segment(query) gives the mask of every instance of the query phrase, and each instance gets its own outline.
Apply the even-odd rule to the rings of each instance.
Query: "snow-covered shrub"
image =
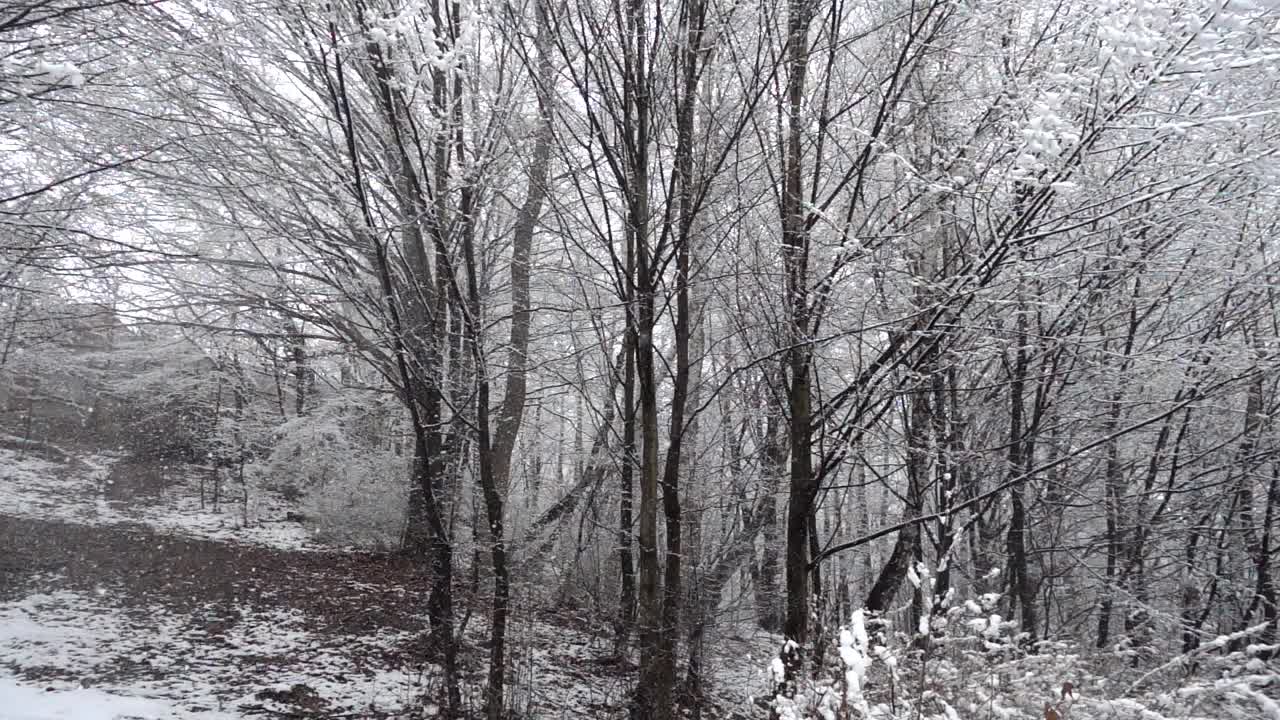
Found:
[[[141,350],[118,354],[122,366],[119,379],[95,402],[89,423],[118,440],[122,447],[136,456],[147,458],[181,458],[200,461],[208,452],[209,437],[217,425],[216,400],[218,380],[211,360],[193,346],[187,344],[170,348],[171,355],[149,354]]]
[[[836,651],[823,654],[828,664],[815,676],[807,671],[784,672],[786,664],[776,659],[771,670],[778,687],[785,690],[772,702],[773,712],[780,720],[851,720],[855,718],[952,720],[972,714],[1031,718],[1042,706],[1041,698],[1051,696],[1047,689],[1036,687],[1029,692],[1008,696],[1012,670],[1003,666],[1019,653],[1015,624],[1005,621],[993,611],[999,596],[988,595],[952,605],[953,593],[937,599],[934,593],[935,579],[924,566],[918,565],[909,571],[909,579],[920,592],[922,612],[911,635],[893,631],[889,622],[863,610],[857,610],[833,637],[825,639]],[[792,688],[782,683],[783,676],[794,678]]]
[[[302,512],[321,540],[364,548],[391,548],[397,546],[403,529],[411,458],[397,453],[389,437],[371,437],[364,431],[370,424],[369,415],[389,412],[376,397],[348,394],[323,401],[310,414],[292,419],[277,429],[277,442],[262,469],[265,486],[284,494],[301,496]]]
[[[770,704],[775,717],[785,720],[957,720],[961,718],[1021,719],[1046,717],[1046,705],[1068,720],[1120,719],[1163,720],[1280,720],[1280,646],[1257,642],[1267,634],[1266,624],[1207,641],[1195,650],[1153,667],[1138,670],[1122,655],[1083,647],[1072,641],[1042,641],[1030,644],[1016,624],[995,613],[999,597],[991,594],[955,602],[950,593],[935,604],[934,577],[923,566],[912,568],[911,580],[921,592],[923,614],[911,635],[891,631],[889,623],[860,610],[832,637],[824,639],[838,652],[825,654],[830,662],[816,675],[802,668],[786,672],[791,642],[769,670],[779,694]]]
[[[303,498],[303,511],[319,539],[336,544],[381,550],[392,549],[399,545],[404,526],[408,487],[406,476],[407,468],[404,460],[383,451],[369,453],[348,459],[345,469],[346,478],[319,484]]]

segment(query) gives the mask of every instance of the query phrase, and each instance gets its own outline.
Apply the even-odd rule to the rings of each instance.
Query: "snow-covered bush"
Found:
[[[958,607],[944,608],[941,616],[922,615],[919,631],[909,636],[891,631],[888,623],[862,610],[855,611],[833,641],[836,652],[816,680],[801,680],[794,697],[774,699],[774,711],[780,720],[851,720],[855,718],[949,720],[970,716],[1022,718],[1039,716],[1045,698],[1056,698],[1052,685],[1058,678],[1069,677],[1071,661],[1046,648],[1045,655],[1019,655],[1015,625],[990,612],[993,604],[970,601]],[[1036,662],[1020,667],[1014,660],[1036,658]]]
[[[892,631],[888,622],[858,609],[836,635],[825,639],[837,652],[825,654],[829,661],[816,675],[798,666],[795,644],[788,642],[769,670],[778,694],[770,704],[774,717],[784,720],[957,720],[961,718],[1023,719],[1052,717],[1045,706],[1069,720],[1117,719],[1178,720],[1280,720],[1280,669],[1275,662],[1280,646],[1255,642],[1267,632],[1264,625],[1212,640],[1155,668],[1136,669],[1124,656],[1087,649],[1071,641],[1040,641],[1031,645],[1015,624],[995,613],[999,596],[990,594],[953,603],[953,593],[934,603],[934,578],[919,565],[910,573],[926,609],[911,635]]]
[[[349,394],[322,401],[310,414],[292,419],[277,429],[277,440],[262,469],[265,485],[284,494],[301,496],[302,512],[320,539],[337,544],[376,549],[397,547],[403,529],[411,458],[397,452],[388,434],[366,432],[377,417],[389,412],[377,398]]]
[[[954,720],[960,707],[970,712],[991,708],[991,700],[1002,685],[998,665],[1017,650],[1015,626],[992,612],[999,597],[988,595],[952,606],[953,592],[936,599],[934,590],[936,580],[922,564],[909,571],[908,578],[919,591],[922,611],[912,635],[894,632],[887,621],[859,608],[828,642],[837,652],[823,654],[830,659],[813,680],[811,674],[796,671],[789,674],[795,687],[781,685],[785,663],[775,661],[771,671],[785,692],[773,700],[773,711],[780,720],[850,720],[854,718],[932,718]]]
[[[138,457],[202,459],[208,452],[211,437],[218,425],[216,401],[219,378],[212,361],[193,345],[184,343],[168,346],[169,355],[161,355],[153,349],[140,347],[117,353],[119,377],[95,403],[88,423],[117,439],[122,447]]]
[[[404,525],[407,500],[407,463],[402,459],[384,451],[365,453],[347,460],[344,467],[345,477],[319,484],[303,497],[303,511],[319,539],[336,544],[381,550],[392,549],[399,545]]]

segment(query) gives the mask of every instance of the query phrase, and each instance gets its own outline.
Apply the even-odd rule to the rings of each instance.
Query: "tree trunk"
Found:
[[[913,523],[898,532],[893,549],[866,598],[864,606],[871,613],[882,614],[889,609],[919,552],[921,541],[921,527],[919,523]],[[912,409],[910,417],[906,422],[906,430],[908,449],[906,468],[908,483],[904,513],[905,518],[917,517],[922,514],[924,502],[923,475],[927,472],[929,411],[927,398],[917,396],[910,400]]]
[[[310,382],[310,370],[308,366],[307,359],[305,340],[301,333],[301,327],[296,327],[293,331],[290,341],[293,366],[295,402],[295,416],[300,417],[306,414],[306,403],[308,396],[308,390]]]
[[[684,583],[687,613],[686,628],[688,659],[680,706],[696,720],[701,720],[703,701],[704,631],[709,619],[704,599],[707,588],[703,576],[703,513],[707,505],[700,499],[695,507],[686,509],[683,514],[684,529],[683,534],[687,559],[687,579]],[[690,326],[687,354],[689,359],[688,405],[696,408],[700,405],[703,367],[702,363],[706,342],[701,300],[690,288],[689,310]],[[697,454],[699,431],[698,415],[693,415],[684,429],[686,448],[682,453],[681,463],[685,486],[691,489],[690,497],[705,498],[708,488],[704,486],[704,479],[697,470],[699,458]],[[696,246],[689,249],[690,263],[697,260]]]
[[[1021,617],[1021,629],[1033,643],[1038,635],[1038,601],[1028,558],[1031,533],[1025,499],[1026,482],[1018,482],[1010,488],[1011,513],[1006,545],[1010,569],[1009,588],[1020,609]],[[1034,464],[1031,436],[1033,431],[1032,424],[1024,421],[1025,405],[1025,386],[1028,369],[1028,345],[1030,341],[1026,304],[1023,297],[1025,281],[1019,278],[1019,311],[1016,319],[1014,360],[1010,382],[1010,420],[1008,442],[1007,473],[1011,479],[1025,474]]]
[[[620,590],[617,625],[615,635],[615,644],[620,653],[627,645],[636,623],[636,572],[633,551],[633,532],[634,472],[637,466],[636,442],[637,420],[635,369],[635,358],[631,348],[635,347],[635,328],[629,325],[627,332],[628,339],[623,370],[623,398],[621,412],[623,416],[623,458],[620,474],[618,545],[620,573]],[[634,249],[628,242],[628,277],[634,276]]]
[[[961,449],[960,433],[954,394],[956,372],[953,368],[947,371],[937,371],[931,380],[934,442],[936,447],[935,488],[935,509],[944,516],[938,521],[935,545],[935,568],[934,601],[929,614],[944,618],[951,584],[952,553],[955,540],[954,520],[952,508],[957,499],[956,491],[960,484],[958,476],[962,469],[956,458]]]
[[[444,716],[455,717],[461,704],[457,670],[452,601],[452,548],[444,520],[444,466],[439,432],[441,397],[435,386],[439,369],[440,321],[448,304],[448,294],[441,291],[443,280],[428,264],[421,226],[415,220],[403,223],[403,244],[408,277],[404,278],[393,268],[387,245],[378,235],[370,192],[366,185],[342,57],[335,20],[329,20],[328,32],[335,59],[335,112],[340,123],[352,177],[352,185],[367,235],[364,239],[373,250],[377,278],[382,293],[401,398],[409,412],[415,440],[415,448],[407,541],[409,549],[427,552],[430,585],[427,610],[432,627],[428,647],[438,651],[445,677]],[[377,46],[369,47],[376,74],[375,90],[379,108],[393,134],[392,167],[396,168],[396,194],[404,218],[426,216],[424,202],[426,195],[412,163],[405,136],[400,132],[405,105],[396,102],[389,74]],[[447,169],[438,163],[437,188],[447,184]],[[443,99],[438,97],[437,107],[444,107]],[[445,92],[440,81],[436,93]]]
[[[1213,517],[1213,513],[1205,513],[1190,530],[1183,553],[1182,584],[1180,617],[1182,630],[1182,652],[1187,655],[1199,647],[1199,623],[1197,619],[1200,613],[1202,600],[1200,588],[1196,580],[1194,572],[1196,568],[1198,545],[1203,532]]]
[[[504,393],[494,431],[493,460],[494,480],[505,503],[509,492],[512,458],[526,405],[528,352],[532,314],[530,303],[530,265],[534,234],[547,193],[547,180],[553,136],[550,80],[552,76],[550,27],[545,2],[539,0],[535,7],[537,34],[535,42],[538,60],[534,81],[536,90],[540,117],[534,140],[523,202],[519,208],[513,230],[510,272],[512,312]]]
[[[1105,648],[1110,641],[1110,624],[1113,607],[1119,555],[1121,550],[1121,503],[1123,492],[1123,480],[1119,457],[1118,438],[1113,437],[1106,445],[1107,460],[1104,480],[1106,499],[1106,555],[1103,594],[1099,607],[1096,647]],[[1113,435],[1119,426],[1121,396],[1118,392],[1111,398],[1106,432]]]
[[[1273,533],[1277,507],[1280,503],[1280,463],[1273,462],[1262,526],[1262,532],[1255,559],[1255,570],[1257,578],[1256,596],[1262,605],[1263,620],[1268,625],[1261,637],[1261,643],[1272,648],[1265,653],[1266,657],[1271,658],[1276,656],[1275,644],[1280,633],[1280,590],[1270,564],[1270,560],[1273,554]]]
[[[779,537],[777,495],[787,457],[786,434],[780,412],[770,409],[764,432],[763,446],[760,452],[761,475],[764,482],[761,505],[759,511],[762,523],[762,545],[760,562],[758,568],[753,561],[751,568],[755,595],[757,621],[762,630],[772,633],[782,632],[784,618],[782,596],[779,586],[782,544]]]
[[[490,422],[490,385],[484,351],[483,323],[480,289],[480,268],[476,259],[474,189],[469,183],[461,187],[462,246],[465,264],[468,304],[464,322],[476,383],[475,404],[480,486],[486,513],[488,546],[494,589],[491,607],[488,680],[485,695],[484,712],[488,720],[502,720],[505,709],[506,632],[510,593],[510,578],[507,565],[504,512],[506,490],[504,478],[499,478]],[[456,155],[462,161],[468,153],[463,134],[462,102],[454,102],[454,116]],[[516,381],[508,377],[508,389],[514,403],[519,405],[518,413],[522,414],[524,401],[524,367],[521,358]],[[524,308],[519,308],[520,300],[515,301],[517,314],[523,312],[523,344],[528,344],[527,258],[524,269]],[[505,449],[509,468],[509,455],[519,424],[519,416],[507,419],[511,445]],[[521,272],[513,261],[513,275]],[[505,404],[504,411],[516,411]]]
[[[1110,623],[1113,610],[1119,571],[1119,560],[1123,550],[1124,537],[1123,514],[1124,478],[1119,456],[1119,439],[1115,436],[1119,430],[1124,396],[1123,389],[1116,388],[1108,399],[1108,417],[1103,430],[1110,437],[1106,445],[1106,467],[1104,480],[1106,499],[1106,559],[1103,594],[1100,604],[1096,644],[1097,648],[1105,648],[1110,641]],[[1140,322],[1136,306],[1131,304],[1128,314],[1127,332],[1123,342],[1122,359],[1117,369],[1118,383],[1122,383],[1129,367],[1137,330]],[[1103,332],[1105,337],[1106,328],[1102,327]]]
[[[1268,624],[1275,616],[1274,587],[1270,578],[1270,540],[1269,523],[1273,516],[1272,497],[1275,491],[1273,479],[1264,495],[1263,525],[1259,528],[1256,519],[1256,504],[1254,490],[1256,471],[1260,464],[1254,456],[1267,426],[1268,414],[1265,401],[1264,374],[1258,371],[1246,392],[1245,427],[1236,465],[1235,502],[1237,507],[1238,531],[1246,560],[1252,567],[1254,583],[1249,604],[1238,624],[1238,629],[1243,630],[1254,624],[1256,612],[1261,605]],[[1234,643],[1236,649],[1244,643]]]
[[[669,417],[668,445],[661,480],[663,520],[667,538],[660,608],[645,607],[646,583],[641,583],[641,607],[652,642],[643,644],[633,717],[668,717],[673,711],[678,644],[681,632],[683,533],[680,481],[683,448],[686,437],[685,417],[690,385],[690,333],[691,313],[689,291],[697,187],[693,174],[693,122],[701,52],[704,11],[702,0],[690,0],[681,16],[682,41],[680,89],[676,109],[675,173],[672,183],[679,190],[674,243],[676,273],[674,327],[675,361]],[[651,482],[650,474],[657,471],[657,417],[653,338],[656,322],[653,303],[663,283],[660,268],[665,259],[651,255],[646,236],[637,232],[637,271],[642,286],[640,343],[648,348],[636,358],[641,390],[644,486]],[[642,526],[646,522],[642,492]],[[642,538],[642,559],[647,548]],[[646,565],[642,560],[641,569],[643,579]],[[656,547],[651,562],[656,566]]]
[[[812,469],[811,449],[812,423],[810,361],[813,353],[810,344],[810,306],[808,286],[809,239],[802,178],[802,140],[805,124],[803,109],[808,55],[808,30],[813,10],[812,3],[802,0],[788,0],[786,129],[781,213],[786,302],[790,314],[787,341],[786,363],[788,386],[790,465],[785,557],[786,607],[784,635],[803,646],[808,637],[809,597],[808,547],[812,504],[816,497],[815,478]]]
[[[650,106],[647,50],[649,38],[645,4],[640,0],[630,0],[626,9],[629,35],[626,42],[631,72],[625,81],[631,124],[627,129],[630,149],[628,207],[628,224],[635,242],[635,274],[625,281],[635,289],[630,319],[636,339],[634,350],[639,410],[639,461],[638,556],[639,678],[632,701],[631,717],[635,720],[664,717],[669,713],[671,699],[668,688],[662,682],[663,615],[658,540],[659,466],[657,375],[655,365],[654,331],[656,324],[656,275],[649,228],[649,180]]]

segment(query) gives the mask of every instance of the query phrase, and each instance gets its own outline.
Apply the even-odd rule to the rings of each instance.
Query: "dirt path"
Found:
[[[150,603],[159,603],[176,612],[190,612],[210,601],[221,601],[255,610],[285,609],[302,610],[319,622],[314,630],[350,634],[385,628],[409,630],[421,628],[420,578],[410,563],[390,555],[290,551],[161,535],[145,527],[95,526],[21,519],[0,515],[0,547],[6,550],[0,563],[0,599],[9,599],[26,590],[33,575],[50,571],[58,573],[60,587],[88,592],[104,586],[116,587],[127,597],[145,598]]]
[[[242,684],[218,688],[218,696],[229,700],[283,678],[316,671],[308,665],[319,655],[341,653],[345,669],[332,679],[339,683],[349,671],[369,675],[394,669],[408,670],[414,666],[415,640],[424,628],[421,610],[424,590],[420,576],[407,561],[388,555],[291,551],[162,535],[145,527],[83,525],[0,516],[0,603],[64,592],[109,601],[113,612],[129,619],[130,634],[148,639],[131,644],[123,656],[93,663],[90,669],[15,662],[0,650],[0,666],[29,681],[59,680],[126,687],[138,679],[175,686],[201,679],[185,675],[207,671],[216,661],[223,676],[245,678]],[[254,632],[274,632],[280,635],[305,632],[305,643],[262,650],[233,638],[238,625],[258,624]],[[268,694],[262,698],[311,712],[335,711],[307,686],[290,695]],[[130,661],[141,653],[166,657],[163,664]],[[184,663],[184,656],[210,659],[205,665]]]

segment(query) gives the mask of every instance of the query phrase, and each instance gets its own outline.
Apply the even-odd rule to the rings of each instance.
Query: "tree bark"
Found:
[[[480,485],[487,518],[488,547],[494,579],[494,591],[491,607],[488,681],[485,696],[485,715],[490,720],[500,720],[504,710],[505,645],[510,582],[506,561],[503,494],[497,483],[490,422],[490,385],[484,356],[478,267],[475,250],[474,191],[470,184],[463,184],[461,191],[462,244],[467,277],[468,306],[463,320],[476,377],[475,412]],[[462,136],[462,103],[454,103],[458,157],[463,158],[467,152]]]
[[[1010,568],[1009,588],[1019,607],[1021,615],[1021,629],[1033,642],[1038,634],[1037,599],[1030,571],[1028,552],[1030,530],[1025,502],[1024,484],[1020,483],[1010,488],[1011,513],[1006,545]],[[1007,462],[1010,477],[1023,473],[1029,467],[1027,428],[1024,422],[1024,391],[1028,362],[1026,345],[1028,341],[1026,313],[1019,312],[1015,340],[1017,344],[1010,385],[1010,407],[1009,446]]]
[[[1120,425],[1124,394],[1122,389],[1116,388],[1108,399],[1108,416],[1104,427],[1107,435],[1112,436],[1106,446],[1105,492],[1106,496],[1106,563],[1104,573],[1105,582],[1099,612],[1096,646],[1104,649],[1110,641],[1110,624],[1114,606],[1120,559],[1123,552],[1125,531],[1123,516],[1124,479],[1119,454],[1119,439],[1116,435]],[[1136,306],[1129,307],[1126,336],[1123,340],[1122,358],[1117,369],[1121,384],[1130,364],[1136,335],[1140,322]]]
[[[636,289],[630,321],[636,338],[634,349],[639,410],[638,427],[639,447],[638,570],[637,597],[638,603],[640,668],[638,681],[630,709],[633,720],[666,717],[671,703],[670,688],[661,683],[663,635],[663,617],[658,539],[659,476],[660,472],[657,379],[653,333],[656,325],[656,277],[649,225],[649,181],[650,105],[647,49],[649,36],[645,4],[640,0],[630,0],[626,7],[629,37],[626,42],[631,74],[624,81],[629,104],[631,125],[627,128],[630,152],[627,221],[635,243],[636,255],[635,274],[626,280]]]
[[[620,474],[618,545],[620,580],[620,590],[615,645],[620,652],[627,646],[636,622],[637,602],[636,575],[633,538],[634,474],[637,464],[637,416],[634,348],[636,344],[635,326],[629,323],[626,332],[627,341],[624,349],[622,414],[623,418],[622,452],[623,458]],[[634,277],[634,247],[632,235],[628,230],[627,263],[627,277]],[[626,305],[631,306],[630,296]]]
[[[889,609],[912,565],[917,559],[921,542],[921,527],[919,523],[913,523],[898,533],[891,555],[882,568],[864,603],[865,608],[871,613],[882,614]],[[907,499],[903,517],[908,518],[919,516],[923,512],[924,500],[923,476],[927,471],[929,413],[927,395],[911,398],[911,410],[906,429],[908,447],[906,469],[908,484],[906,495]]]
[[[432,374],[439,371],[439,324],[448,296],[437,291],[441,281],[427,262],[421,227],[416,221],[404,222],[402,239],[408,274],[400,283],[385,241],[379,238],[360,153],[336,21],[331,19],[326,28],[334,59],[334,111],[341,128],[351,172],[351,185],[358,203],[368,246],[373,250],[374,268],[382,294],[402,400],[409,411],[415,442],[407,543],[411,550],[427,552],[430,585],[426,610],[432,627],[428,647],[438,650],[445,677],[444,716],[453,718],[461,709],[452,598],[452,547],[444,520],[442,492],[445,488],[439,427],[442,402]],[[387,68],[378,48],[374,45],[369,51],[375,70],[374,93],[393,139],[392,162],[396,169],[397,195],[404,218],[421,217],[425,193],[409,156],[406,138],[401,132],[404,105],[397,102]],[[447,181],[440,175],[437,184]]]
[[[805,123],[803,110],[808,54],[808,31],[813,9],[808,0],[788,0],[786,128],[781,213],[786,302],[789,312],[786,360],[788,389],[790,465],[785,557],[786,609],[784,635],[802,645],[807,641],[810,594],[808,567],[808,548],[812,505],[817,497],[811,455],[812,441],[810,303],[808,288],[809,238],[802,177],[802,141]]]
[[[546,196],[553,130],[551,115],[552,95],[548,84],[552,75],[550,26],[545,1],[539,0],[535,7],[537,32],[535,43],[538,61],[536,68],[532,68],[539,112],[539,120],[534,140],[523,202],[518,210],[513,232],[510,272],[512,312],[504,392],[494,430],[493,453],[494,480],[505,502],[509,492],[512,457],[521,425],[527,397],[527,369],[532,313],[530,301],[530,266],[534,232],[538,223]]]
[[[764,431],[763,446],[760,451],[761,476],[763,481],[761,505],[758,511],[761,522],[762,545],[759,566],[753,561],[751,568],[758,626],[768,633],[782,632],[784,621],[783,595],[779,587],[781,564],[780,551],[782,547],[778,524],[777,494],[781,485],[788,454],[786,440],[787,435],[780,409],[770,408]]]

